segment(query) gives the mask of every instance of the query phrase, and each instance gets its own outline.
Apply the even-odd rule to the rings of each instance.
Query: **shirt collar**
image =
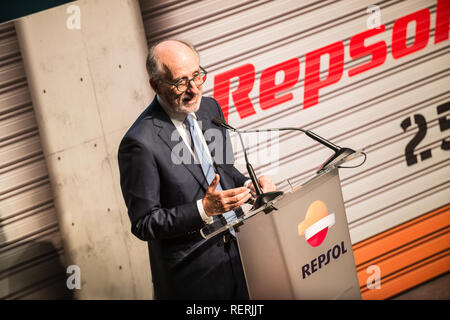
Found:
[[[158,94],[157,96],[157,100],[158,102],[174,124],[178,124],[183,123],[186,118],[186,115],[184,114],[180,114],[173,111],[170,106],[166,105],[168,104],[160,98]],[[189,114],[191,114],[193,118],[197,120],[197,115],[193,112]]]

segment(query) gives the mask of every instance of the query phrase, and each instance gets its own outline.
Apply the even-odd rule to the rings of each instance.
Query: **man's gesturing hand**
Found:
[[[215,177],[209,186],[206,192],[205,196],[202,200],[203,207],[207,215],[210,216],[222,214],[229,211],[237,208],[246,202],[250,197],[250,191],[247,187],[242,187],[226,190],[224,191],[220,190],[216,190],[220,180],[219,174],[216,174]]]

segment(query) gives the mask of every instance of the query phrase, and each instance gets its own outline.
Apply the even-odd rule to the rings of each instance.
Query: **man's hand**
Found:
[[[220,190],[216,190],[220,180],[219,174],[216,174],[215,177],[209,186],[206,192],[205,196],[202,200],[203,207],[207,215],[210,216],[222,214],[229,211],[237,208],[243,204],[251,197],[249,189],[245,187],[241,187],[224,191]]]
[[[258,181],[260,185],[263,192],[263,193],[267,192],[276,191],[276,187],[272,179],[266,176],[260,176],[258,179]],[[252,196],[255,197],[256,197],[256,191],[252,181],[248,184],[248,188],[250,188]]]

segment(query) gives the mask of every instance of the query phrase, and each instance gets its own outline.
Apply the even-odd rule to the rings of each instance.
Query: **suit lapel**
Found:
[[[152,104],[154,104],[153,109],[153,124],[158,128],[157,133],[160,138],[168,147],[171,151],[171,156],[176,157],[179,161],[192,175],[205,190],[208,186],[208,185],[201,168],[200,165],[194,163],[191,155],[189,163],[185,161],[178,156],[177,152],[172,152],[177,149],[177,144],[184,143],[180,140],[172,139],[173,132],[177,130],[173,124],[169,117],[164,111],[157,101],[155,96],[155,99]]]

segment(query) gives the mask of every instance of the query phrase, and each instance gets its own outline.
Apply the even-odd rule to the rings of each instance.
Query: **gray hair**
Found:
[[[193,45],[186,41],[177,39],[163,39],[152,44],[149,48],[147,57],[146,62],[146,68],[150,79],[160,79],[164,71],[163,66],[159,60],[154,54],[154,51],[157,45],[168,40],[180,42],[188,47],[197,55],[198,59],[201,59],[197,50]]]

